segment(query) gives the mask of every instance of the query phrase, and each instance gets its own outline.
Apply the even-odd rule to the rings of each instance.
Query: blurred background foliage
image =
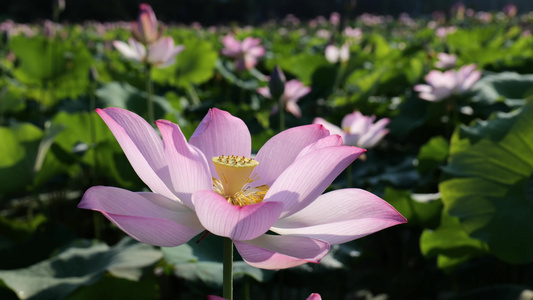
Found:
[[[426,1],[422,0],[333,0],[329,1],[313,0],[274,0],[270,1],[248,0],[184,0],[176,1],[154,0],[130,0],[126,1],[116,0],[66,0],[66,9],[61,16],[61,21],[77,23],[88,20],[105,21],[131,20],[136,18],[138,3],[149,3],[157,13],[157,18],[165,22],[189,24],[193,22],[199,22],[204,25],[219,25],[234,22],[241,24],[257,25],[272,19],[280,19],[290,13],[301,19],[311,19],[320,15],[327,16],[332,12],[341,12],[344,16],[353,17],[365,12],[375,14],[396,16],[402,13],[407,13],[412,16],[429,15],[435,11],[449,12],[449,8],[456,2],[460,2],[477,11],[497,11],[507,4],[512,3],[516,5],[520,11],[528,11],[533,10],[533,3],[528,0],[516,0],[512,1],[504,0],[465,0],[461,1],[443,0]],[[28,23],[36,20],[50,18],[53,10],[53,0],[3,0],[0,4],[0,19],[12,19],[17,22]]]
[[[258,95],[255,88],[266,85],[264,78],[278,64],[290,79],[297,78],[313,89],[298,102],[303,112],[302,119],[287,115],[287,126],[310,124],[318,115],[337,125],[346,114],[355,111],[390,119],[389,134],[379,146],[366,152],[366,160],[358,160],[332,184],[331,189],[353,186],[369,190],[388,201],[408,219],[409,223],[333,248],[320,264],[273,272],[252,268],[236,257],[236,294],[239,300],[252,293],[254,299],[303,299],[312,292],[320,292],[325,299],[530,299],[533,286],[533,229],[529,218],[533,212],[533,37],[526,32],[533,28],[531,1],[514,1],[522,15],[513,19],[497,13],[508,1],[462,1],[469,7],[493,12],[491,21],[482,22],[475,16],[460,20],[452,16],[438,26],[455,26],[456,31],[440,38],[429,24],[433,10],[450,11],[451,1],[357,1],[355,8],[352,1],[195,1],[151,1],[158,18],[168,23],[164,33],[186,47],[172,67],[153,70],[155,115],[178,123],[186,136],[190,136],[210,106],[224,109],[245,120],[252,134],[254,152],[277,132],[278,116],[271,112],[275,103]],[[59,20],[71,22],[58,26],[41,21],[52,16],[51,1],[4,0],[0,5],[0,19],[12,18],[19,22],[33,23],[29,29],[16,23],[14,35],[3,46],[0,73],[0,277],[0,299],[203,299],[206,294],[220,293],[220,238],[212,235],[197,245],[196,238],[181,247],[160,248],[143,245],[128,238],[99,214],[76,208],[84,191],[92,185],[110,185],[135,190],[145,190],[108,128],[94,112],[95,107],[120,106],[146,117],[143,65],[123,58],[111,45],[111,40],[127,40],[131,35],[128,22],[136,18],[139,1],[67,1]],[[451,109],[447,101],[433,103],[420,99],[413,90],[433,68],[438,51],[456,54],[459,66],[474,63],[484,74],[468,93],[453,96]],[[260,38],[267,51],[254,70],[238,73],[230,59],[221,55],[221,38],[230,32],[240,39],[250,36]],[[325,20],[317,25],[279,20],[291,12],[302,18],[328,17],[333,10],[341,12],[348,25],[363,29],[360,37],[353,39]],[[327,44],[350,42],[350,59],[346,64],[330,64],[323,55]],[[408,19],[378,17],[380,22],[372,25],[355,16],[367,12],[394,15],[404,11],[422,18]],[[228,22],[229,26],[208,27],[173,25],[195,21],[208,25]],[[119,24],[87,23],[73,24],[87,20],[126,21]],[[229,21],[261,26],[240,27]],[[91,66],[99,76],[88,75]],[[276,17],[278,22],[261,23]]]

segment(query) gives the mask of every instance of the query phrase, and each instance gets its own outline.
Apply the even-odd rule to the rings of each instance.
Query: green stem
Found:
[[[225,238],[223,248],[223,296],[225,299],[232,300],[233,298],[233,241],[229,238]]]
[[[0,126],[2,126],[4,119],[4,106],[3,104],[5,100],[3,99],[7,92],[8,87],[6,86],[4,86],[0,92]]]
[[[155,120],[154,119],[154,111],[152,95],[153,95],[153,83],[151,77],[151,67],[148,63],[146,66],[145,73],[146,84],[147,100],[147,108],[148,120],[151,125],[153,125]]]
[[[352,164],[351,164],[346,168],[347,180],[347,188],[352,188],[353,186],[353,177],[352,173],[353,171]]]
[[[245,300],[249,300],[251,299],[250,294],[251,296],[250,289],[250,278],[249,276],[245,276],[244,279],[244,298]]]
[[[192,85],[191,84],[187,90],[189,94],[192,101],[192,104],[195,106],[199,106],[200,104],[200,99],[197,92],[196,91],[195,87]]]
[[[284,114],[285,110],[283,100],[281,96],[278,101],[279,119],[279,126],[280,130],[279,131],[281,132],[285,130],[285,118]]]
[[[94,115],[95,107],[95,98],[94,96],[95,92],[95,88],[94,83],[90,83],[90,93],[89,91],[90,104],[89,119],[90,125],[91,147],[92,149],[93,147],[93,152],[94,172],[93,177],[96,181],[97,177],[96,173],[98,169],[98,160],[96,146],[96,135],[95,120],[92,118],[96,116]]]

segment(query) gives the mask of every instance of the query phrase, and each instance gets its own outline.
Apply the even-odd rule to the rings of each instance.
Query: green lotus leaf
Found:
[[[0,271],[0,279],[15,292],[20,299],[63,299],[79,287],[96,283],[107,271],[117,277],[132,280],[138,280],[141,274],[140,269],[153,264],[161,258],[161,252],[148,245],[139,243],[130,238],[125,238],[111,248],[105,244],[101,243],[94,244],[89,241],[83,241],[72,245],[55,257],[38,263],[27,268],[4,271]]]
[[[168,84],[186,88],[194,84],[200,84],[208,80],[213,76],[218,55],[211,43],[197,39],[185,39],[182,43],[186,48],[177,56],[175,64],[167,68],[157,69],[158,68],[153,69],[152,77],[155,82],[162,84]]]
[[[458,218],[463,230],[471,237],[486,243],[492,254],[509,263],[527,263],[533,261],[533,240],[531,236],[533,225],[529,219],[533,212],[532,188],[533,181],[533,103],[529,103],[518,112],[504,119],[494,120],[484,123],[501,122],[508,123],[503,127],[507,130],[490,135],[498,127],[491,127],[487,125],[487,129],[478,131],[485,135],[485,139],[456,131],[451,144],[451,154],[449,163],[444,169],[448,177],[439,186],[447,213]]]

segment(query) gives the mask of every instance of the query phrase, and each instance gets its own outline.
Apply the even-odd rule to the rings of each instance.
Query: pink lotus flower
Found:
[[[113,41],[114,47],[122,53],[126,58],[141,62],[145,62],[155,67],[164,68],[169,66],[175,63],[177,54],[184,50],[184,46],[182,45],[175,46],[172,37],[165,37],[156,41],[155,43],[148,45],[148,54],[144,45],[132,38],[128,40],[129,44],[119,41]]]
[[[470,89],[474,83],[478,81],[481,76],[481,72],[476,70],[475,71],[476,65],[474,64],[462,66],[458,71],[450,70],[444,72],[433,70],[426,75],[425,79],[428,84],[420,84],[415,86],[414,90],[420,93],[419,98],[429,101],[440,101],[449,97],[455,94],[460,94]]]
[[[320,295],[321,294],[316,293],[312,293],[306,300],[320,300],[322,299]],[[222,297],[211,295],[210,295],[206,297],[208,298],[206,299],[211,300],[227,300],[227,299]]]
[[[303,85],[303,83],[296,79],[293,79],[286,82],[284,91],[281,97],[284,104],[286,110],[296,117],[301,118],[301,111],[297,103],[299,99],[307,94],[311,91],[311,88]],[[257,89],[257,92],[265,97],[270,99],[272,98],[269,87],[261,87]],[[278,109],[276,105],[275,110]]]
[[[366,149],[372,148],[390,131],[385,128],[390,121],[390,119],[386,118],[381,119],[375,123],[374,123],[376,116],[365,116],[357,111],[345,116],[342,121],[341,128],[321,118],[315,118],[313,122],[315,124],[321,124],[333,134],[340,135],[343,139],[344,145],[355,146]]]
[[[162,137],[140,116],[119,108],[105,108],[96,110],[112,131],[135,171],[152,192],[134,192],[109,186],[95,186],[86,191],[78,207],[99,211],[122,230],[139,241],[157,246],[172,247],[184,244],[203,231],[232,239],[239,253],[247,263],[258,268],[271,269],[287,268],[310,262],[318,263],[332,245],[347,242],[407,221],[391,205],[369,192],[358,189],[342,189],[320,195],[344,169],[363,153],[363,149],[342,145],[342,139],[336,135],[331,136],[322,125],[310,125],[292,128],[273,137],[260,149],[255,158],[251,158],[251,136],[244,122],[224,111],[211,108],[188,142],[177,125],[165,120],[156,121]],[[279,235],[266,234],[269,229]]]
[[[160,28],[158,28],[158,22],[156,18],[155,14],[150,5],[142,3],[144,4],[140,4],[140,10],[138,16],[137,21],[132,21],[131,26],[134,37],[140,42],[144,44],[150,44],[154,42],[160,38],[162,33]]]
[[[260,44],[261,40],[258,38],[247,37],[241,42],[235,39],[233,35],[227,35],[223,38],[222,42],[225,48],[221,50],[223,54],[235,60],[235,68],[240,71],[247,70],[254,68],[257,64],[257,59],[265,54],[265,49]]]
[[[502,10],[503,13],[510,18],[512,18],[516,16],[518,10],[515,4],[510,3],[506,5],[505,5]]]
[[[349,49],[349,45],[345,43],[342,47],[338,48],[336,46],[332,45],[328,45],[325,50],[325,56],[328,61],[333,64],[338,62],[345,63],[349,60],[350,54]]]
[[[457,61],[457,57],[456,56],[452,54],[443,53],[439,53],[437,54],[438,60],[435,64],[435,67],[442,69],[449,69],[455,67]]]
[[[444,38],[449,34],[455,33],[457,30],[458,29],[454,26],[449,26],[451,27],[440,27],[436,29],[435,34],[440,38]]]

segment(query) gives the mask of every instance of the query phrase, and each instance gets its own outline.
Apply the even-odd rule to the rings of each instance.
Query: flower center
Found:
[[[212,158],[216,171],[220,178],[220,180],[213,177],[213,190],[227,199],[230,204],[242,206],[262,202],[269,188],[268,185],[263,185],[253,188],[246,185],[258,179],[255,174],[251,177],[253,171],[259,162],[250,158],[235,156],[222,156]]]

